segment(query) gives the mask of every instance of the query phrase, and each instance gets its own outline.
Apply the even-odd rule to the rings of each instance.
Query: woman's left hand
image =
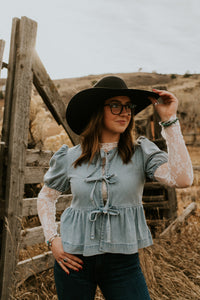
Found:
[[[160,103],[156,101],[158,100],[152,97],[149,97],[150,101],[151,101],[160,117],[162,122],[167,121],[173,116],[176,115],[177,110],[178,106],[178,99],[171,93],[167,91],[163,90],[153,89],[153,93],[154,92],[159,95],[162,99],[163,103]]]

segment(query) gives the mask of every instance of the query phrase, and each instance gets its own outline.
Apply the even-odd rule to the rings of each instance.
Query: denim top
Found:
[[[136,146],[130,162],[128,164],[124,164],[116,148],[106,153],[101,148],[100,155],[95,157],[91,164],[83,163],[75,169],[72,164],[81,154],[81,145],[70,148],[64,144],[53,156],[50,161],[50,167],[44,177],[44,183],[50,188],[63,192],[67,190],[71,186],[73,197],[70,207],[66,208],[61,217],[61,235],[64,251],[73,254],[81,254],[87,256],[105,253],[105,252],[130,254],[137,252],[139,248],[143,248],[152,244],[152,237],[146,222],[142,202],[143,190],[146,176],[153,180],[155,170],[162,164],[168,162],[167,153],[159,149],[155,144],[144,137],[140,137]],[[107,203],[104,205],[102,194],[102,183],[103,179],[106,183],[107,187]],[[102,163],[104,157],[106,161],[104,175],[102,175]]]

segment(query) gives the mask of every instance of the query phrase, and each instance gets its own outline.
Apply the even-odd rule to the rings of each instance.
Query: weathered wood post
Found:
[[[14,70],[16,59],[17,36],[16,32],[17,32],[19,25],[19,19],[15,18],[13,20],[12,27],[11,38],[9,58],[8,74],[6,84],[6,89],[4,105],[4,111],[1,142],[0,163],[0,178],[2,178],[0,192],[0,218],[2,223],[2,219],[4,219],[5,215],[5,196],[6,174],[6,158],[9,136],[10,117],[11,113],[12,101],[13,92]],[[3,244],[1,240],[1,249]],[[1,225],[1,231],[3,227]],[[1,260],[0,262],[0,268],[1,266]]]
[[[1,184],[2,180],[1,182],[2,178],[2,160],[1,153],[3,152],[4,144],[3,142],[0,142],[0,197],[1,199],[2,189],[2,182]],[[0,40],[0,78],[1,76],[1,72],[3,61],[3,55],[5,46],[5,42],[4,40]]]
[[[1,201],[3,189],[3,181],[2,183],[3,175],[3,159],[4,147],[5,143],[0,141],[0,212],[1,210]],[[3,60],[3,54],[5,45],[5,41],[4,40],[0,40],[0,74],[1,76],[1,71]],[[0,228],[2,228],[2,225],[3,221],[0,213]],[[2,243],[1,244],[2,237],[2,233],[0,229],[0,246]],[[1,256],[1,248],[0,250],[0,258]]]
[[[0,72],[1,74],[1,70],[3,61],[3,54],[5,46],[5,41],[4,40],[0,40]]]
[[[59,94],[56,88],[54,83],[49,76],[39,57],[36,52],[34,53],[32,69],[33,67],[33,82],[38,92],[51,113],[59,125],[62,124],[63,127],[67,133],[73,145],[79,144],[80,140],[79,136],[74,133],[70,128],[66,121],[65,115],[66,107],[66,106]]]
[[[16,266],[18,254],[18,249],[21,227],[22,205],[24,190],[24,179],[25,157],[28,140],[29,112],[33,76],[32,71],[32,58],[36,39],[37,23],[23,16],[21,20],[15,19],[13,21],[14,23],[12,28],[14,37],[11,41],[12,46],[10,53],[8,72],[8,80],[6,90],[6,100],[10,103],[7,114],[7,121],[10,115],[10,122],[6,121],[7,123],[7,128],[4,127],[4,132],[3,136],[6,142],[7,152],[6,180],[5,197],[5,225],[3,230],[2,245],[0,281],[0,294],[2,300],[9,300],[12,296],[12,289],[15,279],[14,273]],[[10,60],[15,61],[14,65]],[[14,70],[9,69],[10,65]]]

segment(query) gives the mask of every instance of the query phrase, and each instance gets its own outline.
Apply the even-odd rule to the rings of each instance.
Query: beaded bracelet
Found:
[[[180,119],[176,118],[175,119],[167,121],[161,122],[160,123],[164,128],[168,127],[175,123]]]
[[[48,242],[46,242],[49,249],[50,250],[52,249],[50,247],[52,246],[52,242],[56,237],[60,237],[58,236],[60,235],[56,234],[48,240],[46,241]]]

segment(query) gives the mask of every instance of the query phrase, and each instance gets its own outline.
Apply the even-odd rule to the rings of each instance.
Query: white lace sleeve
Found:
[[[176,123],[166,128],[166,129],[162,128],[161,134],[166,140],[168,155],[168,163],[166,163],[157,168],[154,175],[156,180],[173,187],[178,187],[183,188],[191,185],[193,181],[193,169],[190,157],[188,152],[182,135],[179,120]]]
[[[56,201],[61,192],[58,191],[50,188],[45,185],[44,185],[41,190],[38,196],[37,203],[37,205],[38,215],[43,228],[45,239],[45,241],[49,240],[52,237],[56,234],[57,234],[57,228],[55,220],[56,210]]]

